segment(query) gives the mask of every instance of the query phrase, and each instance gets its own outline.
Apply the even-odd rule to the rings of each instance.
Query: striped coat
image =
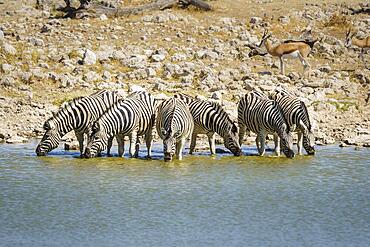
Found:
[[[58,147],[61,139],[64,135],[73,130],[75,132],[79,145],[81,155],[83,154],[84,146],[83,144],[84,140],[84,135],[88,135],[91,130],[92,123],[96,120],[120,98],[116,92],[112,91],[103,90],[87,96],[76,98],[69,102],[63,104],[59,111],[46,121],[43,126],[45,133],[42,139],[36,149],[36,154],[39,156],[43,156],[52,150]]]
[[[182,152],[186,139],[186,138],[190,137],[194,127],[193,119],[188,107],[183,101],[177,98],[172,98],[165,101],[160,105],[158,109],[158,113],[156,125],[157,131],[160,137],[163,141],[164,159],[166,161],[170,161],[173,157],[176,153],[176,157],[180,160],[182,159]]]
[[[297,144],[298,148],[298,154],[302,154],[302,144],[308,154],[311,155],[315,154],[314,143],[314,136],[312,132],[312,127],[308,112],[306,106],[302,101],[297,98],[292,96],[288,92],[280,91],[275,93],[272,97],[281,107],[288,124],[290,131],[298,131],[298,140]]]
[[[130,157],[138,157],[139,146],[137,142],[138,136],[144,135],[148,152],[148,157],[151,157],[152,130],[154,125],[157,102],[151,94],[144,92],[139,92],[129,96],[124,100],[120,100],[101,116],[93,125],[91,137],[86,149],[85,154],[86,157],[95,157],[100,152],[106,149],[110,138],[117,136],[117,140],[119,149],[118,155],[122,156],[124,152],[124,136],[129,136],[130,142],[130,146],[129,151]]]
[[[239,138],[240,145],[242,143],[245,133],[251,131],[257,134],[256,142],[258,151],[261,156],[265,153],[265,142],[267,134],[272,134],[281,138],[282,151],[286,156],[291,158],[294,157],[294,153],[292,149],[292,137],[289,131],[287,122],[279,105],[275,101],[260,97],[254,92],[247,94],[239,101],[238,108],[238,121],[240,129]],[[280,156],[280,144],[275,137],[276,152]]]
[[[208,138],[210,147],[211,154],[215,154],[215,133],[219,134],[223,138],[225,147],[229,149],[235,156],[239,156],[242,154],[238,139],[239,129],[236,123],[231,120],[229,116],[226,112],[218,103],[202,100],[197,99],[185,94],[178,94],[174,96],[180,99],[187,103],[194,120],[194,129],[191,140],[190,150],[190,154],[192,154],[195,148],[196,144],[196,139],[198,134],[206,134]]]

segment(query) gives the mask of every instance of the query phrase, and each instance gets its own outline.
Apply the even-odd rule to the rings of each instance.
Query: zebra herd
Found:
[[[253,91],[244,95],[238,103],[238,122],[234,122],[222,107],[217,103],[192,97],[188,95],[180,93],[166,100],[159,100],[149,93],[145,92],[136,92],[129,95],[125,98],[120,97],[116,91],[103,90],[88,96],[77,98],[64,104],[53,116],[44,123],[45,134],[36,149],[37,156],[43,156],[58,146],[63,136],[74,129],[79,145],[81,157],[89,158],[99,156],[106,150],[109,156],[114,137],[118,144],[118,156],[122,156],[124,152],[124,139],[127,135],[129,142],[129,157],[138,157],[139,149],[139,137],[144,136],[147,149],[147,157],[151,158],[151,151],[153,131],[154,126],[159,136],[163,141],[163,152],[165,161],[170,161],[175,157],[181,161],[184,146],[186,139],[191,138],[189,154],[194,152],[198,134],[207,134],[211,154],[215,154],[215,133],[222,137],[224,145],[236,156],[242,155],[241,147],[246,133],[254,132],[257,136],[256,143],[259,155],[263,156],[265,152],[266,135],[271,133],[274,137],[276,155],[280,156],[280,149],[289,159],[294,157],[292,132],[298,132],[298,154],[302,154],[302,145],[309,156],[315,153],[312,127],[306,107],[302,101],[283,90],[276,91],[271,97],[257,91]],[[84,148],[84,141],[86,136],[87,143]]]

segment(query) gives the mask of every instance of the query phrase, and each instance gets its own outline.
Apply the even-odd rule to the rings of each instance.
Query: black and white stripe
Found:
[[[64,135],[73,130],[74,131],[78,141],[81,155],[83,154],[83,150],[84,134],[88,134],[90,132],[92,123],[96,120],[119,99],[117,92],[103,90],[88,96],[76,98],[71,101],[64,104],[57,113],[53,114],[54,116],[49,119],[45,122],[43,127],[46,131],[41,141],[36,148],[36,154],[39,156],[43,156],[52,150],[58,147],[61,139]]]
[[[175,153],[177,157],[180,161],[182,158],[182,151],[186,140],[191,134],[193,130],[194,126],[193,118],[191,114],[187,105],[181,100],[177,98],[173,98],[166,100],[159,106],[156,126],[158,134],[163,141],[164,157],[164,161],[171,161]]]
[[[215,133],[219,134],[223,139],[225,147],[229,149],[235,156],[239,156],[242,154],[239,143],[238,137],[239,129],[236,123],[231,120],[229,116],[226,112],[218,103],[202,100],[197,99],[185,94],[178,94],[174,96],[181,99],[188,105],[194,121],[194,130],[192,134],[190,149],[190,154],[192,154],[195,148],[196,144],[196,139],[198,134],[206,134],[208,138],[210,149],[211,154],[215,154]]]
[[[124,152],[124,136],[129,136],[130,142],[130,146],[129,151],[130,157],[138,157],[139,146],[137,142],[138,135],[139,136],[145,135],[146,144],[149,158],[151,155],[152,131],[155,120],[155,114],[157,106],[157,102],[151,94],[144,92],[138,92],[129,96],[124,100],[120,100],[102,115],[93,125],[91,139],[87,146],[85,153],[85,157],[95,157],[100,152],[106,149],[110,138],[117,136],[118,147],[119,147],[118,155],[122,156]]]
[[[312,127],[307,109],[305,104],[299,99],[291,95],[287,91],[280,90],[275,93],[272,97],[281,107],[290,130],[298,132],[298,140],[297,144],[298,148],[298,154],[302,154],[302,144],[306,151],[308,155],[315,155],[314,142],[314,136],[312,132]]]
[[[288,125],[285,119],[281,108],[278,103],[273,100],[270,100],[265,96],[256,92],[248,93],[239,101],[238,108],[238,121],[240,129],[239,138],[239,142],[242,144],[245,133],[251,131],[257,134],[256,142],[259,154],[262,156],[265,151],[265,142],[267,134],[273,134],[281,139],[282,150],[285,155],[290,158],[294,157],[294,153],[292,149],[292,137],[289,131]],[[277,155],[280,155],[280,144],[276,137],[275,139],[276,151]]]

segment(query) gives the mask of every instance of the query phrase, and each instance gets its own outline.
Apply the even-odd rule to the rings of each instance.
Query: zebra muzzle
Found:
[[[40,146],[39,145],[36,149],[36,152],[37,156],[45,156],[47,152],[43,150],[42,151]]]
[[[167,161],[165,162],[170,161],[173,159],[173,154],[171,153],[166,153],[168,152],[164,153],[164,161]]]

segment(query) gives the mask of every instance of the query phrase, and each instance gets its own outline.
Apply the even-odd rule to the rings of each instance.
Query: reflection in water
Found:
[[[370,150],[339,149],[335,147],[321,147],[316,156],[298,156],[293,159],[270,157],[233,157],[227,154],[210,157],[206,155],[185,156],[182,162],[163,163],[160,147],[154,149],[154,160],[119,158],[80,159],[78,152],[55,151],[48,157],[35,157],[32,143],[19,145],[0,145],[0,235],[1,245],[10,246],[51,246],[219,246],[354,246],[366,246],[370,239],[369,206],[370,198],[368,176],[369,178]]]

